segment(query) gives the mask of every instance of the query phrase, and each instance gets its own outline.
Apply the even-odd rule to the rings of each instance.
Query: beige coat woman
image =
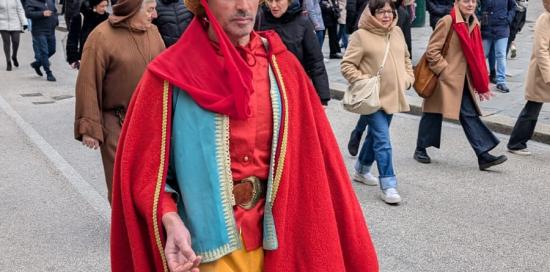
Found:
[[[359,29],[350,36],[350,41],[344,57],[341,63],[341,71],[343,75],[350,84],[361,79],[369,78],[376,74],[383,59],[386,45],[386,38],[389,34],[390,49],[384,68],[381,74],[380,93],[380,100],[382,109],[388,114],[391,114],[410,110],[408,102],[406,100],[404,91],[410,87],[414,81],[414,77],[412,65],[403,34],[400,28],[396,27],[397,17],[389,28],[384,28],[379,21],[377,21],[367,8],[362,14],[358,25]]]
[[[525,100],[544,103],[550,103],[550,54],[549,56],[550,48],[550,12],[546,11],[537,19],[535,30],[532,53],[525,85]]]
[[[449,47],[445,58],[441,53],[447,36],[452,25],[452,19],[449,14],[441,19],[435,28],[430,38],[426,53],[426,56],[432,71],[439,76],[439,83],[432,96],[424,100],[423,107],[423,112],[436,113],[441,113],[446,118],[458,120],[464,87],[466,77],[470,93],[479,115],[482,115],[477,100],[477,96],[471,82],[468,70],[467,62],[462,50],[460,40],[452,29]],[[456,6],[455,9],[457,22],[464,22],[460,12]],[[476,17],[472,14],[474,22],[469,27],[470,33],[479,22]]]

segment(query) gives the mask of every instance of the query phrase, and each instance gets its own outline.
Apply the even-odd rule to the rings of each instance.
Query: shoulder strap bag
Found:
[[[342,101],[344,109],[350,112],[357,113],[363,115],[368,115],[377,111],[381,108],[379,96],[380,82],[380,76],[385,64],[388,54],[390,45],[389,38],[389,34],[386,37],[386,45],[383,60],[376,74],[370,78],[358,80],[349,85],[348,89],[344,94]]]
[[[427,61],[426,53],[424,53],[414,69],[414,73],[415,81],[413,85],[416,92],[420,97],[427,98],[431,97],[437,86],[438,82],[438,76],[430,69],[428,59]],[[449,46],[453,28],[451,26],[447,35],[442,52],[442,56],[446,57]]]

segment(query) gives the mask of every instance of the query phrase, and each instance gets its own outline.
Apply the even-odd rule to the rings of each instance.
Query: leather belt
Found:
[[[261,181],[257,176],[251,176],[236,182],[233,187],[233,193],[235,201],[235,204],[247,210],[253,208],[261,198],[265,196],[267,188],[267,181]]]

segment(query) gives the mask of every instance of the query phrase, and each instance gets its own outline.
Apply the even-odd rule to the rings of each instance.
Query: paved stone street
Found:
[[[419,120],[416,115],[396,114],[392,124],[393,160],[403,201],[400,206],[388,206],[379,199],[379,188],[353,183],[367,220],[383,272],[443,271],[448,272],[550,272],[550,166],[550,145],[533,142],[528,145],[534,156],[522,157],[508,154],[509,161],[486,172],[478,171],[476,159],[459,125],[444,123],[441,150],[429,149],[433,164],[421,165],[412,159]],[[61,39],[66,33],[58,32],[58,52],[51,60],[57,83],[51,83],[35,75],[28,65],[33,59],[30,33],[22,34],[20,54],[21,67],[11,72],[4,71],[3,59],[0,60],[0,158],[0,247],[0,271],[109,271],[109,211],[99,151],[90,151],[73,139],[75,70],[71,70],[64,60]],[[524,40],[533,23],[528,24],[518,39],[521,43],[518,59],[510,61],[512,77],[513,91],[509,94],[498,94],[496,99],[483,105],[499,107],[498,114],[518,115],[512,108],[523,103],[520,86],[530,49],[529,40]],[[355,159],[347,154],[346,143],[358,116],[344,111],[338,101],[332,101],[327,111],[347,167],[351,171]],[[332,60],[327,63],[332,81],[343,83],[340,74],[335,70],[338,63]],[[502,142],[494,151],[503,155],[508,135],[498,134]],[[426,29],[414,29],[414,36],[427,38],[430,31]],[[419,44],[414,57],[418,59],[421,49]],[[532,2],[530,7],[533,11],[540,3]],[[528,21],[533,21],[536,15],[529,13]],[[520,68],[519,62],[524,62],[524,68]]]

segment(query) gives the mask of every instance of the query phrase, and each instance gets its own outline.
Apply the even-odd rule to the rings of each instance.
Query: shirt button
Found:
[[[249,157],[245,155],[242,159],[243,162],[248,162],[249,161]]]

